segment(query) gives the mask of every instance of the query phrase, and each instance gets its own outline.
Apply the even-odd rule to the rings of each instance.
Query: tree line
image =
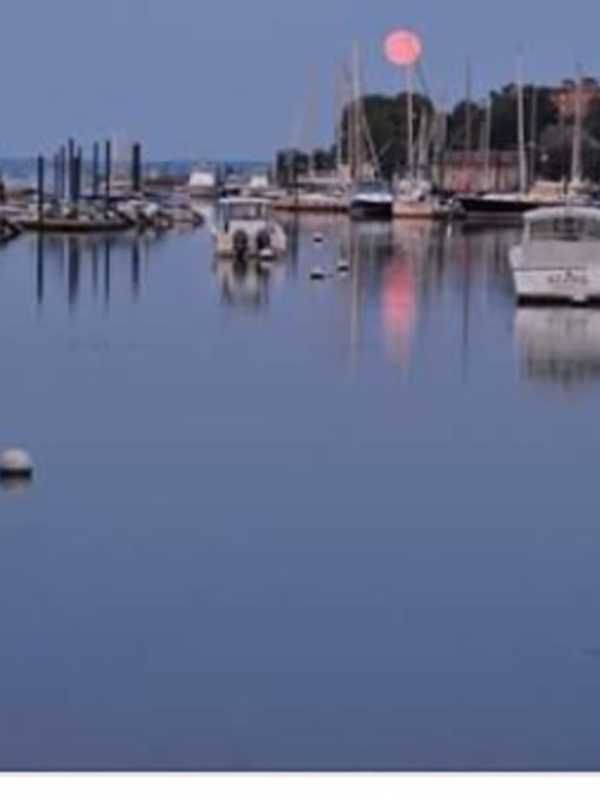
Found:
[[[413,99],[415,140],[426,153],[429,162],[446,158],[453,153],[470,151],[515,152],[518,147],[517,85],[511,84],[492,92],[485,103],[463,100],[446,114],[435,109],[430,99],[418,93]],[[556,90],[549,87],[526,85],[523,92],[525,139],[532,174],[541,179],[559,180],[569,175],[572,158],[575,118],[561,114],[556,99]],[[408,96],[402,93],[396,96],[369,94],[362,98],[362,105],[382,175],[388,179],[406,174],[408,158]],[[352,104],[347,104],[342,112],[338,142],[327,149],[318,149],[311,153],[290,150],[278,152],[277,167],[281,181],[290,183],[299,175],[315,172],[333,170],[339,161],[345,163],[348,157],[351,120],[353,116]],[[600,181],[600,95],[586,104],[583,121],[582,160],[584,175],[589,180]]]

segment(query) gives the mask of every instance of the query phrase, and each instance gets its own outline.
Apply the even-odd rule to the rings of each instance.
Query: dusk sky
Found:
[[[371,2],[308,0],[293,3],[262,0],[219,2],[192,0],[23,0],[3,4],[1,62],[4,69],[0,155],[28,155],[52,149],[70,133],[86,142],[109,134],[125,139],[142,138],[148,155],[154,158],[270,159],[276,147],[293,144],[294,130],[300,127],[307,107],[311,72],[317,76],[319,94],[313,144],[329,144],[332,139],[335,65],[348,54],[354,40],[361,44],[369,90],[396,92],[401,75],[385,62],[380,45],[385,34],[394,27],[415,27],[425,41],[425,67],[431,90],[455,100],[464,92],[465,57],[471,57],[476,95],[513,80],[517,47],[525,49],[527,78],[550,84],[574,73],[577,60],[588,74],[600,74],[600,11],[593,1],[575,0],[565,5],[511,0],[495,3],[455,0],[451,4],[432,0],[375,0]]]

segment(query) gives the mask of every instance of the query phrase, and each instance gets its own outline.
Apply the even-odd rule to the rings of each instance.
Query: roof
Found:
[[[554,207],[539,209],[525,213],[524,218],[526,223],[533,223],[568,218],[590,219],[595,220],[600,222],[600,208],[588,206],[568,205],[561,205]]]

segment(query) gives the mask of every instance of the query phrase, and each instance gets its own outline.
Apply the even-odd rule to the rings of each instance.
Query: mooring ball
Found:
[[[34,467],[33,462],[29,454],[25,451],[21,449],[10,449],[0,453],[0,474],[7,476],[26,476],[32,474]]]

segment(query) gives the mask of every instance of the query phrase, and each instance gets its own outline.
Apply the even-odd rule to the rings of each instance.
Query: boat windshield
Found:
[[[383,183],[375,181],[364,181],[359,183],[357,187],[358,191],[363,192],[368,192],[379,193],[387,191],[387,187]]]
[[[256,220],[263,220],[267,218],[267,206],[263,203],[233,203],[223,207],[224,218],[229,221]]]
[[[535,241],[600,241],[600,220],[588,217],[571,216],[549,218],[532,223],[530,229],[530,240]]]

